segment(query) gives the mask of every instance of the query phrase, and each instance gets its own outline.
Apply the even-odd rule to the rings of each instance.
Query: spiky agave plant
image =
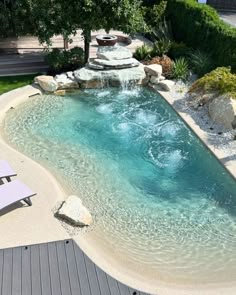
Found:
[[[187,81],[187,80],[189,76],[189,66],[187,60],[183,57],[176,59],[174,63],[173,62],[172,71],[172,76],[173,78],[178,80]]]
[[[151,54],[152,48],[149,46],[145,44],[137,48],[134,54],[134,56],[137,60],[141,61],[142,60],[146,60],[151,58]]]

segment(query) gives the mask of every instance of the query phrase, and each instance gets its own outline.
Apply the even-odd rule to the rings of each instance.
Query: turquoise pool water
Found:
[[[88,90],[64,97],[46,96],[36,97],[9,111],[6,117],[4,129],[8,141],[18,149],[55,171],[60,179],[69,189],[71,193],[79,195],[92,212],[95,222],[92,228],[117,255],[127,260],[127,269],[130,263],[137,266],[137,273],[150,274],[155,278],[182,284],[228,283],[236,280],[236,183],[225,170],[185,125],[172,109],[158,94],[142,88],[128,91],[114,89],[102,90]]]

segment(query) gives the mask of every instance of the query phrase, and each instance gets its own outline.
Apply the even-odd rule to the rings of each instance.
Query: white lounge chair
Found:
[[[1,185],[0,186],[0,210],[9,206],[10,205],[23,200],[27,205],[31,206],[32,204],[31,200],[29,199],[33,196],[36,195],[30,188],[20,181],[18,180],[14,180]]]
[[[0,179],[6,178],[9,183],[11,181],[11,177],[15,176],[17,175],[12,168],[9,163],[5,160],[0,160]]]

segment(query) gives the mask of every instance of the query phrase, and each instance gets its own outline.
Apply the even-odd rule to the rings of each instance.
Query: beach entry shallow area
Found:
[[[8,112],[4,126],[5,137],[10,144],[44,165],[54,172],[70,193],[79,195],[94,217],[94,224],[90,232],[99,235],[105,244],[116,252],[118,257],[124,257],[127,263],[127,269],[132,263],[144,278],[151,275],[155,281],[171,282],[180,286],[229,283],[235,282],[236,274],[236,186],[234,180],[186,126],[169,105],[156,93],[144,88],[137,88],[130,90],[112,89],[86,90],[63,97],[48,95],[35,97]],[[96,243],[93,244],[96,252]]]

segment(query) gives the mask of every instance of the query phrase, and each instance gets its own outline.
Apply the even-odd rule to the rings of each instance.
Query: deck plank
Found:
[[[77,268],[77,273],[78,273],[81,290],[81,294],[84,295],[91,295],[91,293],[88,276],[87,269],[85,263],[85,258],[82,251],[73,241],[73,247],[75,256],[75,260]]]
[[[48,245],[46,244],[41,244],[39,245],[40,261],[40,268],[41,280],[41,284],[42,294],[45,295],[52,295],[51,290],[51,284],[49,268],[48,249]]]
[[[42,293],[41,286],[41,282],[40,263],[40,259],[39,246],[37,245],[33,245],[30,247],[31,265],[31,277],[32,291],[32,295],[41,295]]]
[[[71,294],[74,295],[81,295],[80,283],[79,281],[76,263],[75,258],[73,245],[72,241],[68,240],[66,241],[65,242],[65,248],[67,260],[68,269],[70,282],[71,290]]]
[[[31,260],[30,253],[30,247],[26,246],[22,248],[22,295],[30,295],[32,294],[31,285],[31,267],[30,258]]]
[[[52,242],[48,244],[48,248],[49,266],[50,271],[51,287],[51,294],[54,295],[61,295],[61,290],[60,279],[58,263],[57,254],[56,243],[54,242]]]
[[[91,295],[104,295],[101,292],[100,287],[99,285],[96,271],[95,266],[91,261],[92,260],[88,259],[85,255],[85,262],[87,270],[89,282],[90,285]]]
[[[112,295],[122,295],[119,288],[118,283],[117,281],[112,278],[108,275],[107,274],[107,279],[110,291]]]
[[[3,256],[4,250],[0,250],[0,294],[2,294],[2,286],[3,272]]]
[[[18,248],[13,248],[13,259],[12,278],[12,294],[16,295],[20,295],[22,294],[21,290],[22,276],[22,248],[20,247],[16,247]]]
[[[2,294],[11,294],[12,284],[12,250],[10,247],[9,249],[5,249],[3,255],[3,267],[2,284]]]
[[[96,266],[95,267],[95,268],[97,275],[100,288],[101,292],[102,295],[112,295],[114,294],[111,294],[110,289],[108,283],[106,274],[101,269]]]
[[[56,243],[57,255],[59,270],[61,286],[61,291],[62,295],[72,295],[71,292],[69,277],[69,274],[67,264],[65,249],[65,245],[64,241],[59,241]]]

